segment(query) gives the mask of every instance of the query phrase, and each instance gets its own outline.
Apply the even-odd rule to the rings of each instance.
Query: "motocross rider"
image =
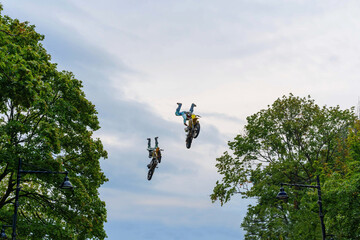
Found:
[[[155,145],[152,149],[151,144],[151,139],[149,138],[147,138],[148,142],[148,146],[147,149],[149,152],[149,158],[151,158],[154,150],[159,151],[159,155],[160,155],[158,159],[159,163],[161,162],[161,155],[160,150],[158,146],[158,137],[153,138],[155,139]],[[150,168],[150,164],[148,164],[147,167]]]
[[[178,106],[175,113],[176,116],[182,116],[183,118],[183,122],[185,126],[187,126],[185,129],[185,131],[188,131],[188,125],[187,125],[186,121],[191,119],[191,115],[193,114],[194,107],[196,107],[196,104],[192,103],[192,104],[189,111],[184,111],[180,112],[180,108],[181,110],[182,103],[178,103],[177,102]]]

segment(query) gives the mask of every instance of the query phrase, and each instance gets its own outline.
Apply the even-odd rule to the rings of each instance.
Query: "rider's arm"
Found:
[[[187,118],[184,118],[184,125],[187,126],[188,126],[186,122],[187,120]]]
[[[187,126],[186,121],[187,121],[187,117],[185,112],[184,111],[182,115],[183,119],[184,125]]]

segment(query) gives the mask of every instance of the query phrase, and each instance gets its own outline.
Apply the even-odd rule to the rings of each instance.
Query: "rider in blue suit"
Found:
[[[175,113],[176,116],[181,116],[183,117],[183,121],[185,126],[189,126],[186,123],[186,121],[190,119],[192,114],[193,114],[194,107],[196,107],[196,106],[193,102],[192,104],[189,111],[181,111],[180,113],[181,106],[182,108],[182,103],[178,103],[177,102],[178,106]]]

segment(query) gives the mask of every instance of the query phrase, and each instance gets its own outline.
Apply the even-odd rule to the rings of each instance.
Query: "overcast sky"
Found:
[[[235,196],[230,203],[222,207],[218,203],[212,204],[209,197],[216,181],[220,179],[215,167],[216,160],[227,148],[227,142],[240,133],[246,121],[246,117],[257,112],[271,104],[278,98],[289,93],[302,97],[309,95],[320,105],[334,106],[340,105],[342,109],[357,105],[360,86],[360,1],[324,0],[227,0],[223,1],[205,0],[159,1],[131,0],[57,0],[0,0],[4,9],[2,14],[35,24],[37,31],[46,36],[43,44],[60,70],[72,71],[78,79],[82,80],[87,98],[95,104],[99,114],[101,129],[94,134],[100,137],[110,157],[102,162],[102,167],[110,181],[100,188],[101,198],[107,203],[108,221],[105,226],[109,239],[155,239],[159,240],[184,239],[196,240],[243,239],[244,232],[239,226],[251,201]],[[185,134],[181,118],[174,115],[177,102],[182,102],[184,110],[188,110],[192,102],[196,103],[195,113],[201,115],[201,132],[190,150],[185,148]],[[146,148],[146,138],[159,136],[160,147],[164,149],[163,158],[151,181],[146,180],[148,158]]]

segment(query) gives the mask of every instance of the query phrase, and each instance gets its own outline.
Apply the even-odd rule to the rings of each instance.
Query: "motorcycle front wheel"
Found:
[[[149,181],[151,180],[156,167],[156,165],[154,161],[154,159],[152,159],[150,169],[149,167],[147,178]]]
[[[186,146],[189,150],[190,149],[192,141],[192,137],[190,136],[188,136],[186,140]]]
[[[148,171],[147,179],[150,181],[152,178],[153,174],[155,170],[155,168],[151,167]]]

